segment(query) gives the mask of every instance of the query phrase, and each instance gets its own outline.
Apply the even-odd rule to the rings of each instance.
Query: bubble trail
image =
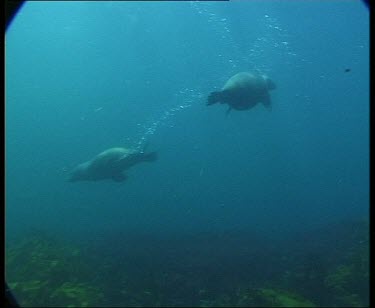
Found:
[[[179,104],[166,110],[160,117],[160,118],[154,121],[150,125],[145,125],[137,124],[143,127],[144,131],[138,141],[137,141],[135,146],[137,150],[143,151],[143,150],[148,142],[149,138],[155,134],[160,126],[165,124],[178,113],[189,108],[194,105],[194,102],[199,101],[197,100],[203,96],[195,90],[189,89],[184,89],[175,94],[175,96],[177,101],[182,101],[184,102]]]

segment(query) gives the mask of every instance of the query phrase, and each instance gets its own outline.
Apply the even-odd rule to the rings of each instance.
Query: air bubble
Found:
[[[142,147],[149,137],[155,134],[157,130],[160,126],[164,127],[166,126],[172,128],[176,125],[173,123],[168,123],[167,121],[174,116],[180,110],[186,109],[186,108],[190,107],[193,100],[188,98],[199,97],[200,93],[196,93],[196,90],[187,88],[180,90],[173,96],[177,96],[178,101],[185,100],[185,103],[181,104],[181,103],[165,111],[161,116],[159,120],[155,121],[149,125],[144,126],[144,133],[136,144],[140,148]],[[184,98],[180,96],[188,96]],[[142,124],[136,124],[139,126]]]

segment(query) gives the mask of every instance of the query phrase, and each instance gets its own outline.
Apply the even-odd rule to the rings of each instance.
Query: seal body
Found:
[[[108,179],[118,182],[122,182],[126,179],[126,175],[122,172],[137,164],[143,162],[151,162],[157,160],[157,152],[144,153],[137,150],[118,147],[111,148],[99,154],[90,160],[79,165],[72,171],[68,180],[69,182],[86,181],[96,181]]]
[[[241,110],[246,110],[254,107],[258,103],[263,103],[264,107],[271,108],[271,101],[269,91],[275,89],[276,87],[275,83],[265,75],[247,72],[240,72],[229,79],[225,84],[221,91],[212,92],[209,96],[207,101],[207,105],[211,105],[217,103],[228,104],[229,107],[228,112],[232,109]]]

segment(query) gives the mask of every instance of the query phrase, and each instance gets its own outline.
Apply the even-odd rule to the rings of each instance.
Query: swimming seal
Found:
[[[116,147],[105,150],[90,160],[79,165],[72,171],[68,180],[69,182],[86,181],[96,181],[110,179],[116,182],[122,182],[128,177],[122,172],[137,164],[143,162],[154,162],[157,158],[157,153],[155,152],[145,153],[135,149],[130,149],[122,147]]]
[[[247,110],[253,108],[258,103],[262,103],[266,108],[271,109],[271,100],[269,91],[276,88],[276,84],[267,76],[262,74],[247,72],[240,72],[230,78],[225,84],[221,91],[212,92],[208,97],[206,105],[212,105],[216,103],[227,104],[229,107],[227,113],[229,113],[231,109],[240,110]]]

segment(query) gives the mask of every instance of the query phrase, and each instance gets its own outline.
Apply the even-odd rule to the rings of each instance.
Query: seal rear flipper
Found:
[[[269,93],[268,93],[266,94],[265,94],[261,101],[266,108],[270,111],[272,110],[271,98],[270,97]]]
[[[219,102],[221,100],[221,96],[222,92],[221,91],[217,91],[215,92],[211,92],[209,96],[208,97],[206,105],[208,106]]]
[[[145,161],[152,162],[157,160],[158,156],[157,152],[155,151],[153,152],[151,152],[143,155],[143,160]]]
[[[114,181],[117,182],[122,182],[126,180],[127,178],[127,176],[121,173],[119,173],[114,175],[110,178]]]

